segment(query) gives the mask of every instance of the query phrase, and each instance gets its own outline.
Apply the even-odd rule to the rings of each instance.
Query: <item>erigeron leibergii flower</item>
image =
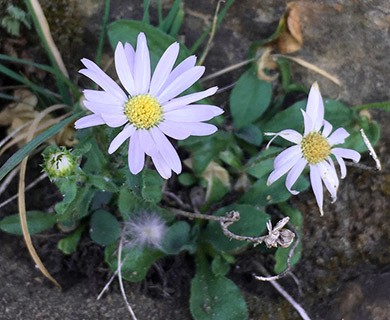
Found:
[[[323,183],[332,196],[332,202],[336,202],[339,181],[332,157],[332,154],[340,166],[341,176],[342,180],[346,175],[346,166],[343,158],[350,159],[357,163],[360,159],[360,155],[357,151],[350,149],[335,147],[333,146],[344,143],[349,134],[344,128],[338,128],[332,133],[333,127],[328,121],[324,120],[324,106],[320,91],[316,81],[312,86],[309,93],[306,111],[302,110],[304,122],[304,134],[302,135],[296,131],[291,129],[283,130],[277,133],[265,133],[274,136],[271,140],[268,145],[278,136],[296,144],[297,145],[288,148],[279,154],[274,161],[274,169],[271,173],[266,184],[270,185],[288,172],[285,185],[289,192],[295,195],[300,192],[291,189],[307,165],[310,169],[310,181],[321,215],[323,215]]]
[[[177,96],[193,85],[203,74],[206,69],[202,66],[195,66],[196,56],[190,56],[174,67],[179,51],[179,43],[174,43],[168,47],[160,59],[152,75],[149,51],[144,33],[139,33],[135,50],[129,43],[118,43],[115,52],[115,68],[120,81],[126,92],[117,84],[93,62],[87,59],[81,60],[85,68],[79,71],[99,85],[104,91],[90,90],[84,90],[85,99],[84,106],[93,113],[78,120],[75,124],[76,129],[80,129],[104,124],[114,128],[124,126],[123,130],[112,140],[108,150],[109,155],[114,152],[129,138],[128,155],[129,170],[135,175],[143,169],[146,155],[150,156],[159,174],[166,179],[170,178],[173,171],[179,174],[182,169],[181,161],[175,149],[166,136],[182,141],[190,136],[205,136],[214,133],[217,129],[214,125],[203,122],[223,113],[221,108],[211,105],[192,104],[195,102],[212,95],[217,91],[217,87],[179,97]]]

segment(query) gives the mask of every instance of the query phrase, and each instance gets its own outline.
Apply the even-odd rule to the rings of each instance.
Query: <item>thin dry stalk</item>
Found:
[[[26,140],[26,144],[27,142],[28,132],[19,135],[16,137],[11,141],[4,146],[0,151],[0,157],[7,150],[16,144],[17,144],[22,141]],[[39,131],[37,132],[43,131],[53,125],[57,123],[71,114],[69,113],[63,115],[56,118],[51,119],[47,121],[46,120],[44,124],[39,124],[35,132]],[[54,106],[61,106],[61,108],[66,108],[67,106],[65,105],[59,104]],[[33,122],[28,122],[26,123],[30,124]]]
[[[204,61],[206,58],[211,47],[216,31],[218,16],[219,11],[221,4],[221,2],[224,0],[219,0],[216,7],[215,13],[213,19],[212,26],[209,38],[205,49],[202,54],[201,58],[199,60],[198,65],[203,65]]]
[[[362,136],[364,142],[369,151],[370,156],[373,158],[376,164],[376,169],[379,171],[383,170],[382,169],[381,163],[371,143],[365,133],[363,129],[360,129],[360,132]]]
[[[25,123],[17,128],[12,132],[6,136],[3,140],[0,141],[0,147],[1,149],[3,145],[16,135],[23,129],[32,123],[32,120]]]
[[[6,190],[8,186],[19,171],[19,167],[13,169],[7,176],[3,181],[0,187],[0,196]]]
[[[47,175],[48,174],[44,173],[35,180],[28,185],[25,189],[25,191],[27,191],[34,187],[36,185],[47,177]],[[9,203],[18,198],[18,194],[16,194],[6,200],[4,202],[0,203],[0,208],[4,207],[5,206]],[[17,169],[17,171],[19,171],[20,167],[19,167],[15,169]]]
[[[203,77],[201,81],[202,83],[209,80],[213,79],[229,72],[233,71],[246,65],[257,60],[257,58],[252,58],[254,59],[248,59],[227,67],[209,75],[205,77]]]
[[[30,0],[31,2],[32,7],[39,22],[40,26],[48,45],[51,52],[58,66],[63,74],[66,78],[69,78],[69,76],[66,68],[59,51],[53,40],[47,20],[45,16],[38,0]]]
[[[26,213],[25,196],[25,178],[28,159],[27,155],[22,161],[20,167],[20,172],[18,194],[18,206],[21,226],[25,243],[31,256],[35,263],[43,274],[47,278],[55,285],[60,288],[62,287],[59,284],[50,274],[42,262],[37,253],[32,243],[31,236],[28,229]],[[41,112],[34,120],[29,129],[27,138],[27,142],[32,140],[34,134],[38,127],[39,122],[48,114],[63,107],[62,105],[54,105]]]
[[[269,283],[288,301],[299,314],[303,320],[309,320],[311,319],[301,305],[278,283],[274,281],[273,281]],[[258,262],[255,262],[256,266],[260,271],[263,274],[267,277],[269,277],[269,275],[265,268]]]
[[[121,292],[124,300],[133,320],[137,320],[137,319],[133,310],[129,302],[128,301],[124,287],[123,282],[121,268],[122,270],[122,259],[121,259],[123,244],[123,238],[122,236],[119,243],[118,252],[118,260],[117,265],[118,263],[118,270],[117,268],[118,274],[118,278]]]
[[[333,82],[339,86],[341,86],[341,84],[340,80],[336,77],[330,74],[326,71],[311,63],[307,62],[307,61],[300,58],[281,54],[273,54],[272,57],[274,57],[278,58],[278,57],[287,59],[292,61],[310,70],[319,74]]]

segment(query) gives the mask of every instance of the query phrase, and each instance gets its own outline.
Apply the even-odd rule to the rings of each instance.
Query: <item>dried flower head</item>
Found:
[[[192,104],[197,101],[212,95],[217,91],[217,87],[179,97],[176,97],[193,85],[203,74],[206,69],[202,66],[195,66],[196,56],[189,57],[173,68],[179,53],[179,43],[174,43],[168,47],[160,59],[152,75],[149,51],[144,33],[139,33],[136,50],[128,43],[123,44],[119,42],[115,51],[115,67],[120,81],[126,91],[122,90],[117,84],[94,63],[87,59],[82,59],[85,68],[79,71],[98,84],[105,91],[84,90],[85,99],[84,103],[85,107],[94,113],[78,120],[75,124],[76,129],[80,129],[105,124],[112,128],[124,126],[123,130],[112,140],[108,150],[109,155],[114,152],[129,138],[128,157],[129,170],[135,175],[143,169],[145,161],[145,154],[150,156],[159,174],[166,179],[170,178],[173,171],[179,174],[182,169],[181,161],[175,149],[166,136],[180,140],[186,139],[190,136],[205,136],[214,133],[217,129],[214,125],[203,122],[223,113],[222,109],[212,105]]]
[[[275,247],[279,247],[286,248],[290,246],[294,239],[295,235],[291,230],[283,228],[289,221],[289,217],[285,217],[277,223],[275,227],[273,228],[270,219],[267,223],[268,235],[264,238],[264,242],[268,248]]]
[[[166,227],[165,223],[161,217],[157,213],[151,212],[142,212],[135,215],[125,222],[122,233],[125,241],[125,246],[130,247],[148,247],[160,249],[166,232]]]
[[[291,129],[283,130],[277,133],[265,133],[274,136],[269,143],[269,144],[278,136],[297,144],[285,150],[276,157],[274,163],[274,170],[270,175],[267,182],[270,185],[288,172],[286,180],[286,187],[294,196],[300,192],[291,189],[307,165],[310,167],[310,179],[312,187],[321,215],[323,215],[323,188],[322,181],[332,197],[333,203],[337,198],[337,193],[339,181],[331,154],[333,155],[340,166],[341,176],[342,180],[346,175],[346,166],[343,158],[350,159],[357,163],[360,159],[360,154],[354,150],[334,147],[335,145],[344,143],[349,134],[344,128],[338,128],[331,134],[333,127],[328,121],[324,120],[324,106],[320,91],[316,81],[312,86],[309,93],[306,111],[301,110],[303,115],[304,123],[304,134],[302,135],[296,131]]]

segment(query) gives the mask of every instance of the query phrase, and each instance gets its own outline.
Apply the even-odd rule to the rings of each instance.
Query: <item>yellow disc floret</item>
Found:
[[[323,137],[320,133],[316,132],[311,132],[303,138],[301,142],[301,146],[303,157],[307,160],[309,164],[315,164],[320,162],[327,158],[330,155],[331,147],[327,139]]]
[[[132,97],[125,104],[124,108],[124,112],[128,119],[131,124],[138,129],[149,129],[154,126],[160,123],[163,119],[163,111],[161,106],[157,100],[149,94],[143,94]]]

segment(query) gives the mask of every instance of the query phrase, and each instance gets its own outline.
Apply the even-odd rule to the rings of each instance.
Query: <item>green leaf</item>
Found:
[[[273,169],[273,165],[275,157],[284,150],[277,147],[271,147],[259,153],[253,157],[249,160],[246,166],[246,172],[251,175],[257,178],[260,178],[271,172]]]
[[[168,33],[168,32],[172,27],[176,18],[177,15],[180,8],[181,0],[174,0],[174,1],[167,15],[163,20],[160,26],[159,27],[164,33]]]
[[[266,228],[266,222],[270,219],[269,215],[253,206],[245,204],[235,204],[222,208],[215,212],[214,215],[219,216],[223,216],[228,212],[234,210],[240,212],[240,220],[236,222],[229,227],[229,230],[236,234],[246,236],[260,236]],[[221,229],[219,222],[211,221],[208,224],[204,233],[204,239],[213,245],[213,247],[220,251],[224,251],[229,252],[244,248],[250,244],[250,243],[242,241],[232,240],[224,235]]]
[[[244,299],[238,287],[229,279],[223,276],[216,276],[210,271],[210,267],[206,261],[199,262],[197,258],[197,272],[191,283],[190,307],[191,313],[195,320],[244,320],[248,318],[247,309]]]
[[[90,238],[100,245],[105,246],[114,243],[120,236],[121,230],[120,225],[118,221],[115,216],[108,212],[104,210],[98,210],[93,213],[90,223]]]
[[[33,139],[28,143],[12,155],[5,163],[0,169],[0,181],[13,169],[28,155],[40,145],[47,140],[56,134],[64,127],[72,121],[77,118],[82,114],[79,113],[72,116],[61,121],[55,125],[46,130]]]
[[[189,173],[183,173],[179,175],[178,178],[179,183],[184,186],[191,186],[196,183],[197,180],[195,176]]]
[[[125,186],[120,189],[118,200],[118,207],[120,212],[125,220],[127,220],[132,213],[139,211],[142,207],[142,198],[139,197],[134,194],[130,189]]]
[[[161,201],[162,197],[162,192],[163,180],[159,174],[156,171],[148,169],[144,169],[142,173],[142,183],[143,181],[141,193],[143,198],[147,201],[149,201],[153,203],[158,203]]]
[[[207,209],[211,205],[221,200],[229,191],[231,189],[216,176],[211,176],[208,180],[207,191],[205,197],[205,203],[202,207],[202,211]]]
[[[201,175],[208,165],[213,160],[218,156],[220,152],[229,148],[229,146],[235,143],[233,136],[229,133],[221,131],[219,131],[212,135],[205,137],[191,137],[183,141],[179,141],[179,145],[183,147],[192,152],[192,169],[196,175]]]
[[[92,184],[94,186],[99,190],[105,192],[107,192],[106,191],[115,193],[119,190],[115,183],[113,182],[111,178],[105,176],[99,175],[92,175],[88,176],[88,182]]]
[[[230,265],[221,255],[217,255],[212,261],[211,265],[211,269],[214,275],[217,276],[224,276],[228,273],[230,269]]]
[[[39,233],[48,229],[52,228],[56,221],[55,215],[40,211],[29,211],[26,213],[27,217],[27,221],[28,229],[30,234],[34,234]],[[19,235],[23,235],[22,229],[20,223],[20,218],[19,214],[15,214],[3,218],[0,222],[0,229],[8,233]]]
[[[234,124],[237,129],[243,128],[257,120],[266,110],[271,102],[272,90],[272,84],[268,82],[258,79],[254,68],[251,68],[242,75],[234,87],[230,96],[230,108]]]
[[[84,129],[86,130],[80,131],[79,135],[83,135],[86,134],[88,138],[82,139],[85,146],[83,146],[81,151],[87,151],[82,154],[86,160],[83,166],[83,170],[89,173],[94,173],[98,175],[102,173],[109,163],[107,155],[102,152],[95,136],[92,129]]]
[[[169,45],[177,41],[174,38],[168,35],[157,28],[140,21],[130,20],[118,20],[108,25],[108,37],[112,48],[115,48],[119,41],[123,43],[126,42],[130,43],[134,47],[136,44],[137,37],[140,32],[144,32],[147,38],[148,43],[148,47],[150,51],[152,65],[155,66],[157,62]],[[177,63],[180,62],[190,55],[187,48],[181,44]]]
[[[285,181],[286,177],[281,178],[269,186],[267,186],[267,180],[268,176],[263,176],[246,192],[239,202],[259,206],[266,206],[272,204],[283,202],[289,199],[292,195],[285,186]],[[306,190],[310,186],[308,181],[304,176],[300,176],[297,181],[293,186],[294,190],[302,191]]]
[[[91,185],[87,184],[77,189],[76,195],[68,193],[64,193],[65,196],[63,201],[55,205],[55,209],[58,214],[57,217],[60,221],[71,220],[79,220],[88,215],[89,213],[89,206],[91,202],[96,191],[94,188],[91,188]],[[76,188],[75,184],[72,188]]]
[[[278,206],[285,215],[290,217],[290,222],[294,225],[298,232],[300,237],[302,238],[302,229],[303,217],[301,212],[297,209],[288,205],[287,203],[280,203]],[[287,248],[277,248],[275,255],[275,264],[274,269],[275,273],[280,273],[287,269],[287,261],[288,255],[290,251],[296,240]],[[302,252],[302,242],[300,242],[295,250],[290,262],[292,267],[300,260]]]
[[[185,14],[182,1],[179,1],[180,5],[174,20],[170,29],[169,30],[169,35],[170,35],[175,38],[177,37],[184,20],[184,16]]]
[[[263,134],[259,128],[255,125],[253,124],[249,124],[235,132],[235,135],[246,142],[256,146],[260,146],[263,140]]]
[[[70,208],[77,195],[77,185],[75,180],[73,179],[68,179],[62,178],[64,179],[59,179],[56,181],[56,185],[57,185],[60,191],[63,196],[63,200],[55,205],[55,211],[60,215],[65,215],[66,213]]]
[[[355,150],[361,153],[368,151],[367,146],[365,145],[359,129],[363,128],[366,135],[370,142],[373,146],[379,141],[380,135],[380,128],[379,124],[375,121],[371,121],[364,117],[360,117],[358,121],[359,124],[354,126],[350,129],[349,128],[345,129],[350,133],[350,136],[346,139],[345,143],[337,146],[337,147],[341,147],[348,148]]]
[[[165,255],[161,251],[154,249],[150,248],[136,247],[130,248],[124,247],[122,251],[122,277],[126,280],[132,282],[138,282],[142,281],[145,277],[150,267],[160,258]],[[105,252],[105,260],[108,264],[112,272],[116,271],[118,266],[117,255],[116,248],[117,250],[117,245],[113,244],[106,247]]]
[[[196,249],[195,239],[191,238],[191,227],[187,222],[183,221],[176,222],[167,229],[164,239],[162,249],[166,254],[174,255],[179,253],[185,250],[189,251],[190,253],[194,253]]]
[[[85,228],[85,224],[80,226],[75,230],[67,236],[63,238],[58,242],[57,247],[62,252],[67,255],[74,253],[77,249],[81,236]]]

